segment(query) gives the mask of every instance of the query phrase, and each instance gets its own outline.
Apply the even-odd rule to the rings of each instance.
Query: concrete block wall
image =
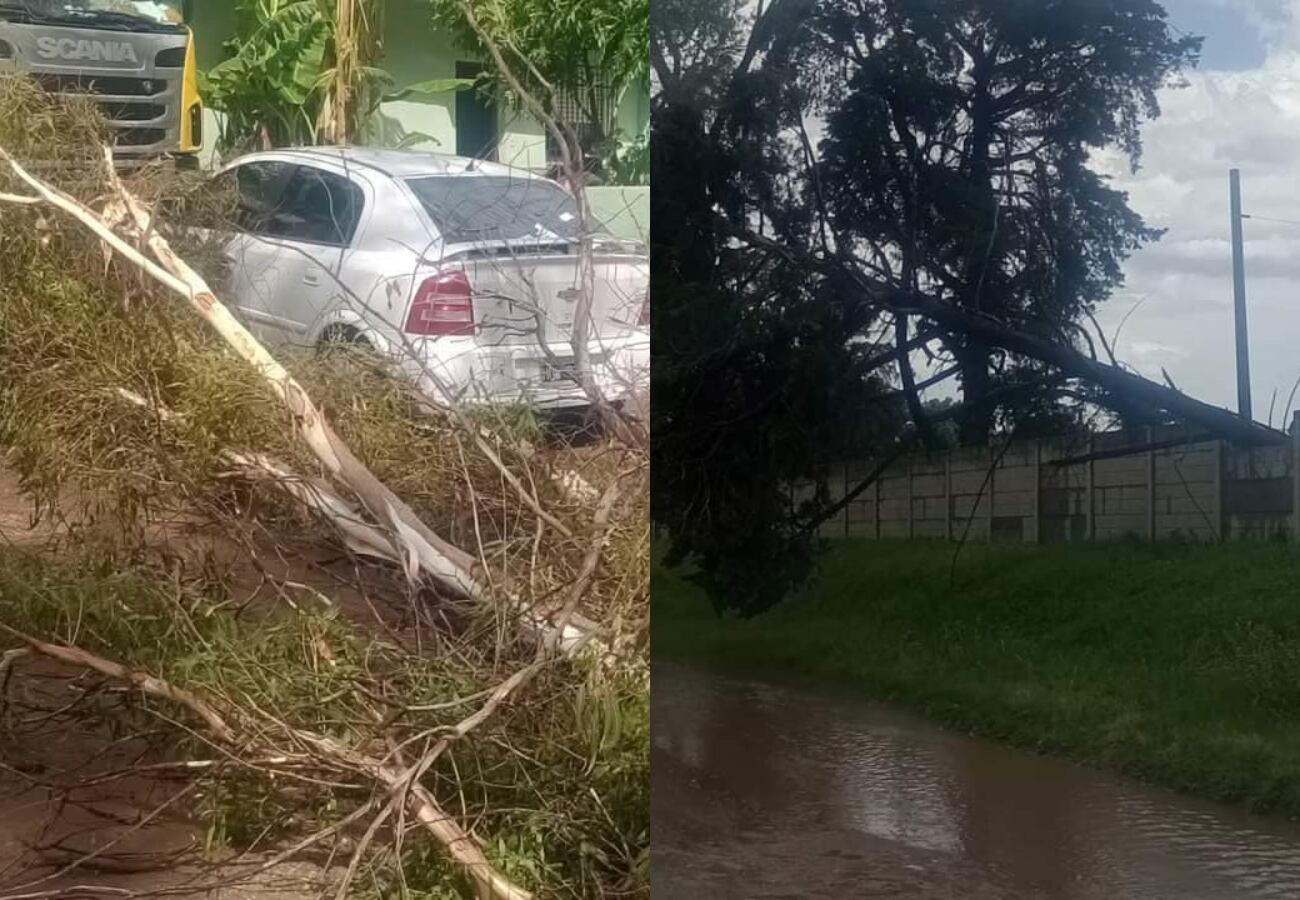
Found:
[[[1300,445],[1239,449],[1218,441],[1204,441],[1104,458],[1095,454],[1187,437],[1183,428],[1171,426],[1140,431],[1098,433],[916,455],[896,460],[877,481],[820,528],[824,537],[914,538],[1037,541],[1137,538],[1194,540],[1300,538],[1300,512],[1295,509],[1297,467]],[[833,464],[826,474],[831,501],[838,500],[875,470],[877,462],[867,459]]]

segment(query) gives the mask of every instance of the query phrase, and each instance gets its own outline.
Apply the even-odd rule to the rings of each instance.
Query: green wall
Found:
[[[606,186],[587,188],[587,198],[593,217],[601,221],[611,234],[622,239],[637,241],[649,245],[650,199],[648,186]]]
[[[235,20],[233,5],[229,0],[191,0],[187,13],[191,28],[195,35],[196,51],[199,68],[206,71],[224,59],[223,43],[234,34]]]

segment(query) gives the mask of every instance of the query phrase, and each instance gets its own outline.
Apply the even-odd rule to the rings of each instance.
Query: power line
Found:
[[[1247,214],[1242,213],[1240,217],[1243,219],[1252,219],[1269,222],[1300,226],[1300,221],[1276,218]]]

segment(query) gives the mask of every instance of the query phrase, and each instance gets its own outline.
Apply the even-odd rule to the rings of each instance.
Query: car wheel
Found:
[[[322,335],[318,344],[318,350],[322,352],[343,348],[364,351],[373,351],[374,347],[370,340],[354,327],[346,325],[332,325],[327,328]]]

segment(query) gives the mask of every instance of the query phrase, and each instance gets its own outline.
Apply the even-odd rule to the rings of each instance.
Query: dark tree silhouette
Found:
[[[654,516],[668,534],[673,558],[690,559],[718,603],[749,615],[770,606],[810,571],[816,550],[815,525],[829,505],[822,489],[800,508],[789,504],[789,485],[818,475],[819,464],[849,454],[888,456],[921,444],[950,442],[955,421],[964,441],[987,441],[991,430],[1027,434],[1062,428],[1103,406],[1131,421],[1182,418],[1235,440],[1273,441],[1278,435],[1125,370],[1089,326],[1094,309],[1120,281],[1123,258],[1157,234],[1086,163],[1094,150],[1119,150],[1137,165],[1140,122],[1159,113],[1155,93],[1195,61],[1199,40],[1172,36],[1159,5],[1148,0],[780,0],[756,7],[668,0],[652,4],[653,128],[652,260],[653,268]],[[950,379],[960,384],[960,402],[928,405],[921,391]]]
[[[848,336],[862,331],[876,313],[838,301],[822,279],[810,279],[803,265],[733,237],[727,224],[747,221],[757,195],[775,212],[781,208],[772,192],[794,172],[769,139],[781,131],[784,111],[798,108],[771,88],[774,59],[745,78],[760,49],[770,54],[772,43],[755,38],[746,44],[740,9],[673,2],[652,4],[653,60],[656,87],[652,141],[652,260],[654,281],[652,386],[656,464],[653,491],[656,520],[670,531],[674,550],[697,556],[710,592],[743,609],[762,609],[780,597],[811,561],[815,532],[805,524],[813,509],[793,509],[783,486],[805,477],[817,461],[897,430],[897,402],[881,401],[891,387],[866,364],[870,344],[850,345]],[[790,217],[802,216],[794,203]]]
[[[822,185],[832,223],[857,256],[870,259],[880,277],[1048,338],[1072,343],[1077,325],[1122,280],[1121,263],[1133,250],[1158,236],[1088,164],[1090,151],[1116,147],[1138,165],[1141,120],[1159,115],[1156,93],[1195,61],[1201,40],[1171,34],[1162,7],[1149,0],[853,0],[824,4],[807,29],[817,62],[818,110],[826,115],[827,137],[822,147]],[[986,442],[998,411],[988,392],[1020,361],[994,356],[986,343],[969,335],[947,332],[939,341],[959,367],[965,410],[960,420],[963,444]]]

